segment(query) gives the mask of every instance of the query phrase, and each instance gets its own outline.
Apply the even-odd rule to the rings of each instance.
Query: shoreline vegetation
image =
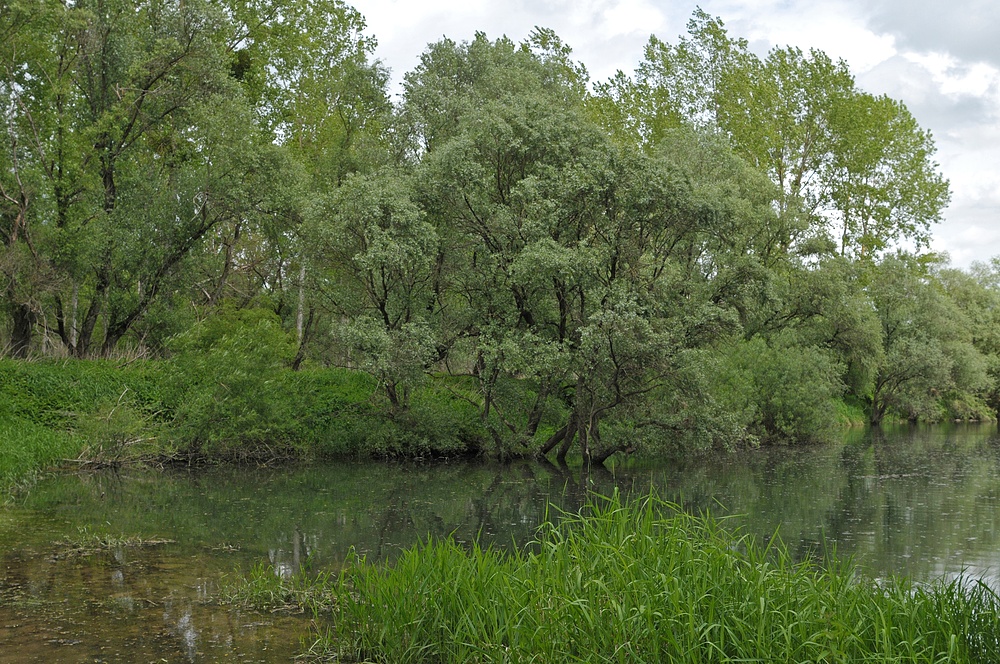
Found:
[[[527,548],[502,551],[431,540],[403,552],[394,563],[371,564],[360,558],[348,561],[341,571],[283,578],[265,564],[234,580],[226,601],[255,609],[313,612],[319,632],[307,654],[323,661],[418,663],[538,661],[556,662],[923,662],[988,663],[1000,658],[1000,597],[984,583],[963,578],[920,585],[896,578],[874,580],[861,577],[851,563],[819,558],[794,563],[786,547],[775,538],[765,546],[727,531],[725,524],[707,515],[693,516],[654,496],[625,503],[617,496],[595,498],[577,515],[564,515],[557,525],[544,524]]]
[[[0,487],[29,484],[40,471],[58,464],[244,462],[343,457],[547,456],[596,466],[621,455],[672,455],[829,440],[845,425],[994,419],[1000,407],[1000,258],[962,271],[928,248],[951,196],[930,136],[900,101],[860,89],[846,64],[819,51],[777,46],[762,56],[700,8],[674,43],[651,36],[636,72],[596,82],[554,31],[538,27],[521,43],[484,34],[429,44],[395,100],[362,15],[341,0],[185,0],[181,2],[13,1],[0,12],[0,96],[4,113],[0,153]],[[848,567],[790,563],[784,550],[731,539],[709,519],[653,517],[653,498],[643,507],[597,506],[590,515],[542,531],[536,549],[508,554],[430,542],[391,568],[355,564],[335,580],[339,630],[328,646],[349,657],[394,661],[608,660],[684,660],[997,661],[997,597],[983,585],[917,586],[859,580]]]
[[[191,0],[169,4],[124,0],[110,6],[40,0],[0,12],[5,121],[0,139],[0,423],[6,442],[0,474],[8,482],[61,459],[112,464],[127,460],[245,460],[338,455],[416,457],[479,454],[502,458],[541,455],[599,465],[621,454],[665,455],[828,440],[846,422],[993,420],[1000,406],[1000,260],[959,269],[929,250],[932,230],[950,201],[950,186],[934,160],[935,142],[900,101],[861,89],[846,64],[819,51],[777,46],[763,56],[700,8],[672,43],[651,36],[636,71],[596,82],[554,31],[536,27],[522,43],[481,33],[429,44],[395,100],[362,15],[340,0]]]
[[[363,371],[310,367],[295,371],[274,366],[269,371],[259,358],[251,358],[241,373],[238,360],[230,352],[216,362],[210,352],[199,356],[202,372],[193,371],[188,359],[131,361],[50,359],[32,361],[0,359],[0,437],[5,452],[0,456],[0,486],[12,487],[27,482],[38,473],[57,466],[88,468],[129,464],[271,463],[291,460],[408,458],[415,459],[492,456],[496,451],[473,403],[476,389],[467,381],[446,376],[432,377],[412,393],[408,410],[394,413],[374,379]],[[507,450],[504,458],[544,456],[546,441],[556,435],[559,412],[539,423],[536,437],[518,448]],[[862,405],[837,399],[823,405],[835,414],[835,427],[823,430],[827,437],[846,427],[865,425]],[[696,450],[663,445],[654,454],[685,454]],[[771,442],[789,444],[779,438]]]

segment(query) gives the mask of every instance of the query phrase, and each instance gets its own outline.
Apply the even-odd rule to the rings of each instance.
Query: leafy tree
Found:
[[[316,285],[336,317],[335,336],[341,340],[350,363],[369,372],[379,380],[394,410],[408,407],[410,388],[417,383],[437,353],[435,280],[437,267],[438,239],[435,230],[415,203],[412,179],[406,172],[393,169],[369,175],[352,175],[332,194],[327,202],[313,211],[306,232],[312,264],[326,266]]]
[[[299,224],[308,215],[306,199],[326,197],[352,173],[366,172],[394,161],[391,108],[386,90],[389,73],[371,57],[376,41],[363,33],[365,21],[357,11],[339,0],[232,0],[227,2],[234,27],[229,39],[232,77],[238,80],[256,112],[260,126],[301,168],[287,173],[297,182],[301,200],[289,218],[273,218],[268,225],[243,224],[222,230],[218,239],[226,248],[227,259],[222,269],[251,275],[266,265],[267,281],[278,286],[271,293],[275,308],[284,319],[294,319],[300,346],[293,364],[297,368],[307,355],[307,345],[321,325],[329,325],[322,299],[311,287],[323,281],[307,259]],[[236,261],[242,255],[251,260]]]
[[[777,285],[778,294],[758,331],[768,338],[790,332],[795,334],[800,345],[825,349],[833,353],[843,370],[840,379],[854,395],[865,399],[871,392],[875,373],[885,360],[882,327],[865,289],[865,269],[843,257],[833,255],[811,266],[800,266],[784,274]]]
[[[919,263],[905,256],[885,260],[876,267],[867,289],[882,326],[884,358],[875,375],[871,401],[871,423],[879,424],[890,408],[910,419],[939,419],[940,398],[950,391],[978,392],[989,385],[984,358],[972,344],[971,326],[961,310]]]
[[[528,449],[543,413],[565,407],[564,425],[540,447],[543,453],[556,448],[562,458],[575,443],[589,461],[599,462],[630,445],[621,437],[605,439],[602,432],[628,420],[661,427],[672,415],[653,405],[653,395],[666,390],[685,391],[678,376],[686,352],[739,328],[738,304],[752,299],[763,270],[760,260],[746,253],[764,247],[767,232],[777,228],[767,187],[724,148],[692,135],[680,136],[659,154],[643,154],[614,144],[590,120],[578,88],[550,76],[552,61],[529,48],[479,35],[470,44],[444,41],[430,47],[420,67],[408,77],[408,111],[416,118],[427,152],[420,169],[427,209],[454,267],[453,291],[460,296],[472,373],[479,383],[481,415],[498,453]],[[530,385],[531,399],[509,399],[511,382]]]
[[[275,308],[296,310],[285,301],[286,272],[303,272],[292,231],[300,216],[298,196],[306,174],[334,186],[369,153],[381,155],[379,122],[387,107],[384,70],[366,61],[374,42],[361,34],[363,20],[343,3],[234,2],[224,7],[209,2],[152,3],[136,0],[90,0],[76,3],[17,2],[4,12],[1,28],[10,38],[4,51],[6,132],[3,206],[12,221],[6,234],[7,295],[4,299],[20,355],[27,351],[35,324],[41,320],[75,356],[111,352],[153,307],[159,310],[180,289],[204,295],[204,302],[214,306],[235,285],[234,273],[247,280],[236,291],[244,304],[280,285]],[[198,254],[205,242],[222,251]]]
[[[44,208],[36,208],[38,229],[46,230],[37,243],[45,264],[59,275],[58,286],[50,291],[55,314],[45,313],[47,324],[55,326],[66,347],[79,356],[89,354],[98,330],[103,333],[102,352],[109,352],[148,305],[146,294],[155,294],[161,281],[186,253],[186,246],[198,237],[178,231],[174,218],[159,218],[150,235],[135,237],[125,232],[127,225],[119,206],[136,206],[147,157],[159,154],[161,171],[174,167],[197,148],[182,133],[190,111],[227,92],[219,69],[221,45],[215,38],[223,19],[210,5],[189,2],[180,6],[104,1],[53,5],[39,18],[37,39],[49,49],[49,56],[29,59],[22,70],[30,85],[20,88],[16,117],[31,145],[32,160]],[[165,249],[145,275],[121,259],[135,256],[135,250],[166,238],[179,242]],[[90,300],[80,321],[75,316],[79,299]],[[126,293],[139,293],[137,302],[124,303]]]
[[[835,152],[836,128],[831,119],[832,110],[854,93],[854,80],[843,61],[834,62],[821,51],[811,50],[808,55],[795,48],[773,49],[762,62],[747,61],[747,65],[728,74],[719,100],[720,112],[719,122],[743,156],[771,177],[783,193],[782,209],[791,213],[801,207],[803,213],[811,215],[821,211],[826,200],[829,183],[823,176],[830,158]]]
[[[908,241],[918,248],[928,246],[930,224],[940,221],[942,211],[950,199],[948,183],[938,171],[938,165],[931,160],[935,150],[929,131],[922,130],[902,103],[883,96],[877,97],[864,93],[856,93],[835,106],[831,119],[837,127],[836,145],[826,175],[829,207],[835,223],[840,222],[840,253],[868,259],[892,246]]]
[[[11,321],[10,352],[16,357],[25,357],[30,350],[36,321],[43,316],[43,298],[59,283],[45,252],[45,229],[42,223],[50,209],[51,198],[45,185],[57,161],[55,154],[64,145],[65,135],[56,131],[55,145],[50,145],[48,138],[53,129],[52,119],[65,104],[66,73],[74,58],[71,46],[61,34],[74,27],[75,12],[68,11],[57,3],[11,1],[0,3],[0,103],[3,122],[3,141],[0,153],[0,278],[3,282],[4,311]],[[58,203],[68,196],[65,185],[71,174],[59,170],[55,197]]]
[[[988,263],[975,262],[968,272],[945,267],[935,270],[935,277],[949,297],[961,311],[968,322],[972,345],[982,356],[989,379],[988,387],[974,395],[984,399],[995,417],[1000,416],[1000,274],[997,258]],[[955,417],[970,418],[981,418],[986,415],[972,407],[964,408],[952,408]],[[957,401],[971,406],[975,402],[967,397]]]
[[[802,215],[809,225],[789,246],[814,252],[823,245],[809,240],[822,239],[835,242],[841,255],[871,259],[890,248],[911,244],[918,248],[926,246],[929,226],[938,221],[949,198],[948,186],[933,159],[935,149],[930,134],[920,128],[902,103],[859,91],[844,62],[836,63],[818,49],[806,54],[796,48],[773,49],[763,61],[749,51],[747,41],[730,37],[720,20],[697,9],[687,31],[674,46],[652,36],[633,80],[620,73],[597,89],[602,100],[593,105],[602,121],[615,135],[628,136],[647,146],[656,145],[670,130],[691,125],[724,134],[739,154],[771,177],[781,190],[780,209],[784,215]]]

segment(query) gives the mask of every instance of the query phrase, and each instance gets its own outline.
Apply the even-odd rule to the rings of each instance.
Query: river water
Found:
[[[646,494],[652,488],[691,511],[711,511],[760,541],[778,535],[799,558],[831,551],[854,558],[863,573],[878,577],[900,573],[922,581],[968,573],[1000,586],[1000,440],[995,426],[951,426],[846,432],[842,443],[819,447],[786,447],[710,455],[678,462],[629,461],[606,473],[528,462],[503,465],[482,462],[352,463],[275,468],[227,468],[158,472],[136,470],[62,474],[44,480],[0,510],[0,662],[287,662],[301,650],[313,627],[311,616],[241,612],[219,604],[220,591],[241,571],[265,562],[281,574],[337,567],[353,548],[371,559],[390,560],[400,549],[430,535],[513,547],[529,541],[539,522],[579,508],[590,491]]]

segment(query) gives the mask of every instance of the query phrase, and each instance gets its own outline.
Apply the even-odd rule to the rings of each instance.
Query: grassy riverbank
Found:
[[[904,580],[873,581],[860,577],[852,565],[820,560],[796,564],[780,543],[763,547],[735,536],[711,517],[694,517],[654,498],[627,505],[615,498],[589,506],[585,513],[542,528],[537,541],[524,551],[501,552],[436,540],[408,550],[393,564],[377,565],[356,559],[339,574],[282,581],[271,569],[258,568],[233,592],[232,600],[260,608],[299,606],[313,609],[332,626],[312,645],[312,653],[343,661],[414,662],[584,661],[589,662],[1000,662],[1000,598],[979,583],[951,582],[919,587]]]
[[[96,360],[0,360],[0,486],[11,486],[55,464],[106,465],[133,463],[192,463],[273,461],[282,459],[455,457],[497,453],[497,436],[518,430],[497,402],[491,410],[482,408],[483,395],[469,377],[427,376],[409,392],[406,407],[393,407],[375,378],[364,372],[313,366],[292,372],[264,334],[210,335],[209,331],[168,359],[128,361]],[[655,427],[637,435],[627,419],[610,428],[610,434],[636,441],[639,453],[678,453],[717,444],[685,438],[692,430],[712,430],[712,417],[731,428],[728,446],[769,439],[752,433],[752,418],[735,425],[733,413],[720,406],[716,412],[697,414],[667,434]],[[500,444],[507,456],[533,454],[569,416],[565,404],[555,403],[541,411],[537,428],[528,441],[512,434]],[[826,412],[821,432],[865,423],[864,403],[833,399],[813,406]],[[515,385],[503,403],[514,410],[535,400],[531,382]]]
[[[135,462],[173,462],[268,461],[284,459],[450,456],[476,453],[481,437],[467,403],[445,390],[429,386],[420,390],[407,413],[391,413],[377,397],[377,386],[367,374],[337,369],[290,370],[234,366],[207,367],[169,361],[142,361],[129,364],[106,361],[55,360],[27,362],[0,359],[0,486],[16,483],[38,471],[68,460],[78,464],[117,464]]]

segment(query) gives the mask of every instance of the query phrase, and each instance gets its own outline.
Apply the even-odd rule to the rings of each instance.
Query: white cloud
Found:
[[[599,14],[603,20],[603,28],[612,36],[633,35],[654,33],[663,28],[667,27],[666,19],[662,11],[645,0],[621,0],[603,9]]]
[[[835,59],[843,59],[850,63],[855,72],[866,71],[895,54],[895,39],[892,35],[878,34],[867,28],[855,6],[846,2],[820,2],[799,0],[774,2],[747,0],[718,0],[704,4],[705,11],[721,17],[733,35],[770,46],[796,46],[803,49],[819,48]]]
[[[993,65],[983,62],[964,62],[947,53],[937,52],[920,53],[906,52],[905,58],[924,67],[930,72],[943,94],[954,95],[986,96],[992,93],[1000,79],[1000,71]]]

